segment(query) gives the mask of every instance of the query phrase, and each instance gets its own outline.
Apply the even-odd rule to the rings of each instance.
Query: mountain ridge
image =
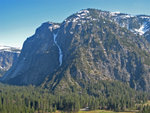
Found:
[[[149,73],[150,65],[149,66],[150,57],[149,53],[150,51],[149,36],[143,36],[149,32],[149,28],[144,34],[135,33],[135,29],[140,29],[144,20],[148,22],[150,18],[141,20],[135,17],[130,17],[131,22],[127,27],[127,23],[130,16],[126,15],[127,18],[121,17],[121,13],[117,13],[118,17],[114,17],[114,13],[93,9],[85,9],[87,10],[82,10],[70,16],[60,24],[55,23],[47,22],[43,24],[37,29],[35,34],[24,42],[23,48],[16,64],[7,72],[3,78],[3,82],[11,84],[20,85],[27,85],[31,84],[36,85],[42,85],[42,87],[46,87],[54,90],[58,90],[69,89],[72,87],[76,87],[80,89],[88,82],[97,82],[100,80],[117,80],[121,81],[126,82],[134,89],[141,90],[150,91],[149,87],[150,79]],[[60,60],[61,51],[63,55],[62,60],[61,64],[59,58]],[[136,22],[141,21],[140,25]]]

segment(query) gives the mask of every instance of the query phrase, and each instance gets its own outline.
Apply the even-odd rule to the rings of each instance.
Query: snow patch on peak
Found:
[[[60,28],[60,26],[58,25],[54,25],[54,29]]]
[[[78,18],[84,18],[88,15],[89,11],[87,10],[82,10],[78,12],[77,15]]]
[[[149,29],[150,31],[150,28],[147,28],[147,23],[144,23],[144,25],[143,23],[139,29],[135,29],[136,32],[140,35],[146,34],[144,33],[147,32]]]
[[[11,48],[8,46],[4,46],[0,45],[0,50],[7,49]]]
[[[87,10],[82,10],[77,13],[89,13],[89,11]]]
[[[2,69],[4,68],[0,66],[0,69]]]
[[[13,47],[0,45],[0,51],[5,51],[9,52],[20,53],[20,48],[15,47],[17,48]]]
[[[150,16],[140,16],[140,18],[145,19],[150,19]]]
[[[49,23],[51,24],[49,27],[50,31],[52,31],[56,29],[60,28],[60,25],[54,24]]]
[[[131,15],[125,14],[127,15],[122,15],[121,17],[125,19],[126,18],[131,18],[135,16]]]
[[[113,16],[117,16],[115,15],[119,14],[121,13],[119,11],[115,12],[111,12],[109,13]]]
[[[75,14],[74,14],[73,18],[71,17],[65,20],[64,22],[66,23],[70,23],[71,22],[76,23],[80,22],[81,23],[88,18],[89,12],[88,10],[82,10],[80,11]]]
[[[120,13],[121,12],[110,12],[111,16],[118,16],[124,19],[134,17],[133,15]]]

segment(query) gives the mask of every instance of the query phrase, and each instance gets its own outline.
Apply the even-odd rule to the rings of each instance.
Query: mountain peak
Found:
[[[80,11],[76,13],[80,14],[85,15],[90,12],[89,11],[88,9],[82,9],[84,10],[80,10]]]
[[[108,11],[104,11],[93,9],[84,9],[70,16],[64,21],[61,23],[56,23],[48,22],[44,23],[37,29],[35,34],[32,37],[28,38],[25,42],[17,64],[13,66],[5,75],[3,81],[7,83],[21,85],[30,85],[28,84],[40,85],[51,88],[52,90],[57,89],[63,90],[69,88],[73,86],[81,88],[88,83],[96,82],[100,80],[117,80],[129,83],[131,87],[140,90],[145,90],[150,91],[149,86],[150,81],[147,81],[149,76],[150,65],[149,63],[150,59],[149,50],[150,45],[145,39],[145,37],[141,38],[138,34],[133,34],[140,31],[135,31],[135,29],[139,29],[144,22],[148,22],[147,19],[142,19],[135,16],[133,17],[130,15],[116,12],[112,13]],[[149,24],[146,24],[142,30],[146,27],[148,29]],[[147,31],[141,36],[144,36]]]
[[[51,32],[54,30],[58,29],[59,27],[60,29],[60,24],[55,23],[51,22],[49,22],[49,28]]]

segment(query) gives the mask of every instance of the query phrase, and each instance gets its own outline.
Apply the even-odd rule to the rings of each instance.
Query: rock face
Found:
[[[15,63],[19,55],[20,51],[20,49],[7,46],[0,46],[0,76],[3,76],[6,71],[11,67],[13,63]]]
[[[7,72],[3,78],[3,82],[11,84],[20,85],[27,85],[31,84],[49,88],[53,90],[59,90],[70,89],[71,87],[82,88],[86,84],[92,82],[96,82],[100,80],[109,80],[107,81],[117,80],[128,83],[131,87],[140,90],[150,91],[150,56],[149,31],[149,16],[131,16],[126,14],[116,13],[91,9],[83,10],[79,12],[72,15],[60,24],[52,23],[47,22],[37,29],[35,34],[24,42],[23,48],[21,52],[20,56],[16,64]]]
[[[3,78],[3,80],[8,82],[8,83],[20,85],[24,85],[33,84],[38,85],[42,82],[43,82],[45,78],[48,74],[52,74],[52,73],[59,65],[59,61],[57,60],[59,56],[58,51],[58,49],[54,42],[53,35],[53,32],[56,32],[55,31],[55,27],[57,32],[57,27],[59,27],[59,25],[54,25],[51,23],[43,23],[40,28],[37,29],[35,35],[34,35],[26,40],[24,43],[20,56],[18,59],[17,63],[7,72]]]

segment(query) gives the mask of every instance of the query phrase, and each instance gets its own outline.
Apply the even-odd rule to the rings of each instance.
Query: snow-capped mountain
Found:
[[[99,17],[101,17],[105,18],[110,19],[110,21],[116,22],[120,27],[123,27],[127,29],[136,34],[143,35],[144,37],[146,33],[150,31],[150,16],[146,15],[134,15],[128,14],[117,12],[101,11],[101,9],[98,13]],[[94,16],[92,17],[88,10],[82,10],[77,13],[76,13],[65,20],[64,23],[68,23],[72,22],[74,23],[78,23],[78,27],[79,26],[89,20],[93,20],[94,21],[98,20],[98,18],[94,18]],[[146,36],[146,39],[150,38]],[[74,18],[71,17],[75,16],[74,17]]]
[[[127,83],[133,88],[140,90],[150,91],[150,43],[146,40],[148,40],[150,35],[149,30],[149,16],[142,16],[144,15],[134,16],[118,12],[114,12],[104,11],[93,9],[85,9],[87,10],[82,10],[72,15],[67,18],[61,23],[57,23],[47,22],[42,24],[36,31],[34,35],[29,38],[25,41],[20,55],[15,65],[10,68],[1,80],[6,83],[18,85],[27,85],[32,84],[37,86],[40,85],[43,87],[49,88],[52,90],[56,89],[60,91],[64,91],[66,89],[71,89],[71,87],[82,88],[90,83],[94,82],[95,83],[100,80],[104,80],[111,81],[116,80]]]
[[[126,28],[132,32],[136,34],[138,34],[142,36],[143,34],[143,36],[148,32],[150,31],[150,16],[144,15],[135,15],[135,16],[128,14],[126,14],[118,12],[110,12],[110,14],[113,20],[118,23],[121,27],[125,27]],[[150,38],[150,37],[146,37],[146,39]]]
[[[14,62],[16,62],[17,59],[20,53],[20,49],[18,48],[8,46],[4,46],[0,45],[0,76],[3,76],[6,71],[11,67]]]

